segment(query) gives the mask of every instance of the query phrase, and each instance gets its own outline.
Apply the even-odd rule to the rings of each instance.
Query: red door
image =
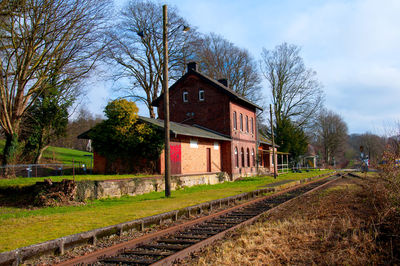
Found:
[[[181,174],[181,144],[178,142],[171,142],[170,145],[170,150],[171,168],[171,174]]]
[[[208,147],[206,153],[207,159],[206,157],[207,167],[207,172],[211,172],[211,149],[209,148]]]

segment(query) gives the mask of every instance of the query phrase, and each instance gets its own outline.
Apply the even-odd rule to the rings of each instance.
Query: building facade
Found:
[[[269,173],[277,170],[273,163],[277,161],[272,159],[272,144],[258,137],[257,112],[262,110],[262,108],[241,96],[229,88],[229,83],[226,79],[215,80],[199,72],[196,63],[192,62],[188,64],[187,72],[169,88],[170,109],[171,167],[171,175],[226,172],[233,179],[242,176],[249,176]],[[159,128],[160,132],[164,132],[164,96],[162,93],[152,104],[157,107],[158,119],[139,117],[140,123],[148,123]],[[94,160],[94,172],[103,173],[108,172],[107,160],[95,153]],[[162,153],[156,167],[152,167],[158,174],[164,174],[164,151]],[[148,169],[146,160],[141,162],[127,162],[131,164],[137,164],[139,169]]]
[[[256,112],[263,109],[230,89],[227,80],[223,79],[218,81],[210,78],[204,75],[198,71],[196,63],[193,62],[188,64],[188,68],[187,73],[171,86],[169,91],[170,107],[170,121],[193,126],[197,126],[224,136],[232,140],[221,143],[221,170],[234,177],[241,176],[255,175],[257,172],[257,131]],[[164,99],[162,95],[152,103],[158,108],[158,118],[164,119]]]

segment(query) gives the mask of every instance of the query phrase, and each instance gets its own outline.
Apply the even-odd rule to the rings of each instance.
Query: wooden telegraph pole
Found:
[[[274,134],[274,130],[272,117],[272,106],[270,103],[270,124],[271,128],[272,144],[273,155],[274,169],[274,179],[278,178],[277,177],[277,172],[276,174],[277,168],[277,160],[275,158],[275,147]]]
[[[163,71],[163,80],[164,102],[164,119],[165,141],[165,196],[170,198],[171,194],[171,182],[170,161],[170,137],[169,108],[169,99],[168,76],[168,29],[167,20],[168,22],[167,15],[167,5],[163,5],[163,54],[164,58]]]

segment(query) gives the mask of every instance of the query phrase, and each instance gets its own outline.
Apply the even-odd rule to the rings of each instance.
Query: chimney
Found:
[[[197,63],[195,62],[189,62],[187,65],[187,71],[189,72],[191,70],[198,71]]]
[[[229,83],[228,79],[219,79],[218,82],[224,85],[224,86],[229,88]]]

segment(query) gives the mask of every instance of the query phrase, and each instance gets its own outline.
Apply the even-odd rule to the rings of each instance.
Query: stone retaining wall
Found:
[[[164,176],[159,176],[157,177],[136,178],[130,179],[95,181],[81,181],[77,182],[77,191],[76,200],[80,201],[84,201],[88,199],[99,199],[111,197],[120,197],[124,195],[134,196],[156,191],[164,191]],[[230,181],[229,175],[220,171],[219,173],[210,173],[175,176],[171,177],[171,189],[174,190],[184,187],[188,187],[205,184],[218,184],[226,181]]]

